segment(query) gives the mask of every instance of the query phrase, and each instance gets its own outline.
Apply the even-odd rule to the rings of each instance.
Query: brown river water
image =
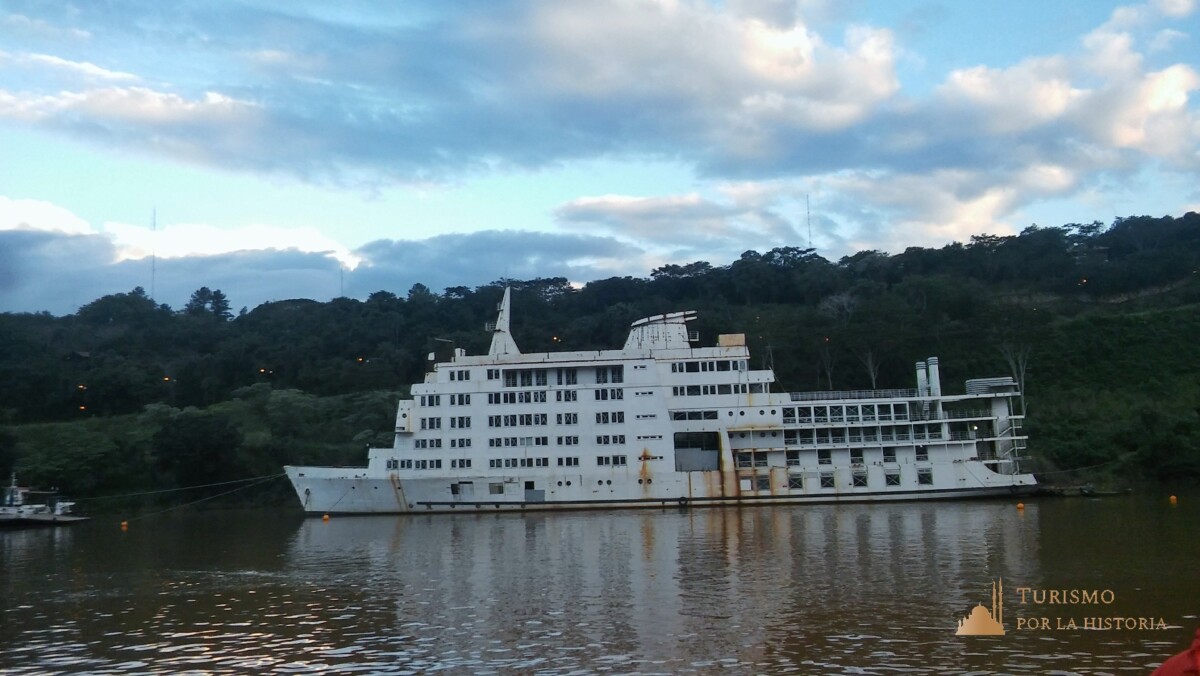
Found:
[[[1101,498],[1029,499],[1023,512],[1007,501],[516,514],[479,514],[307,519],[288,511],[178,512],[136,520],[122,533],[114,516],[59,529],[0,532],[0,673],[314,673],[583,674],[784,673],[817,674],[1143,674],[1187,644],[1200,619],[1200,494],[1183,495],[1173,507],[1164,494]],[[977,604],[1002,609],[1003,636],[956,636],[955,629]],[[1004,585],[993,604],[993,582]]]

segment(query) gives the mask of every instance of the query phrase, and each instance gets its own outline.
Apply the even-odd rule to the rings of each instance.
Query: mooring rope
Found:
[[[158,511],[140,515],[124,520],[126,524],[131,521],[135,521],[162,514],[210,500],[253,487],[284,476],[287,473],[280,473],[278,474],[262,477],[258,477],[258,481],[227,491],[195,500]],[[222,482],[226,484],[235,482]],[[211,484],[214,485],[223,485],[221,484]]]
[[[260,480],[272,479],[284,476],[286,473],[275,474],[207,484],[174,488],[105,496],[72,499],[72,501],[78,503],[88,501],[95,501],[142,496],[175,492],[250,482]]]
[[[1034,472],[1035,475],[1040,476],[1065,473],[1074,472],[1106,466],[1126,459],[1134,453],[1127,453],[1111,460],[1096,464],[1087,466],[1044,472]]]

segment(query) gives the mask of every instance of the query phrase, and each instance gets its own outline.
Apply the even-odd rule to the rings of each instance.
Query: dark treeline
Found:
[[[422,375],[428,354],[460,347],[473,354],[487,350],[487,332],[504,285],[513,287],[513,333],[524,351],[620,347],[631,320],[681,309],[698,309],[701,344],[712,344],[718,333],[745,332],[756,360],[775,368],[781,390],[912,387],[914,361],[936,354],[942,359],[944,384],[954,392],[968,376],[1014,375],[1026,383],[1031,443],[1044,471],[1105,463],[1106,474],[1164,479],[1200,475],[1200,347],[1200,215],[1190,213],[1180,218],[1131,217],[1114,222],[1028,228],[1017,236],[978,236],[937,249],[915,247],[894,255],[869,250],[831,262],[810,249],[790,247],[747,253],[726,267],[702,262],[658,268],[647,278],[610,278],[575,288],[562,278],[499,281],[479,288],[451,287],[437,293],[417,283],[403,297],[382,289],[363,301],[341,298],[325,303],[295,300],[267,303],[234,316],[224,292],[201,287],[181,311],[157,303],[140,288],[98,299],[68,316],[0,314],[0,433],[0,472],[13,465],[30,479],[68,485],[81,494],[155,485],[189,485],[276,470],[282,462],[357,461],[364,441],[387,441],[393,400]],[[86,481],[68,476],[80,459],[97,475]]]

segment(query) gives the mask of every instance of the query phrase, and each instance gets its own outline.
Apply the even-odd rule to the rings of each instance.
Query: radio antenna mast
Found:
[[[812,236],[811,213],[808,193],[806,193],[806,217],[808,232],[808,248],[812,250]]]

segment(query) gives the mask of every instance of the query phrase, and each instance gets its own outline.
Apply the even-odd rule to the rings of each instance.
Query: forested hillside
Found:
[[[755,358],[775,367],[781,391],[913,386],[913,362],[939,355],[948,390],[961,391],[964,378],[1012,374],[1026,383],[1031,449],[1044,472],[1101,464],[1087,478],[1114,476],[1169,480],[1200,475],[1200,214],[1179,218],[1132,217],[1114,222],[1027,229],[1016,237],[979,236],[938,249],[912,248],[895,255],[869,250],[831,262],[809,249],[789,247],[746,253],[727,267],[702,262],[658,268],[647,278],[612,278],[574,287],[562,278],[499,282],[476,288],[380,290],[364,301],[341,298],[325,303],[297,300],[268,303],[233,317],[224,292],[202,288],[181,311],[157,304],[140,289],[97,299],[70,316],[0,313],[0,472],[14,466],[29,483],[55,484],[84,496],[269,474],[285,462],[358,462],[365,444],[388,440],[395,398],[422,375],[428,353],[462,346],[471,354],[486,350],[485,322],[492,320],[504,283],[513,288],[513,333],[524,351],[606,348],[622,345],[630,321],[651,314],[695,308],[703,344],[711,344],[719,333],[746,332]]]

